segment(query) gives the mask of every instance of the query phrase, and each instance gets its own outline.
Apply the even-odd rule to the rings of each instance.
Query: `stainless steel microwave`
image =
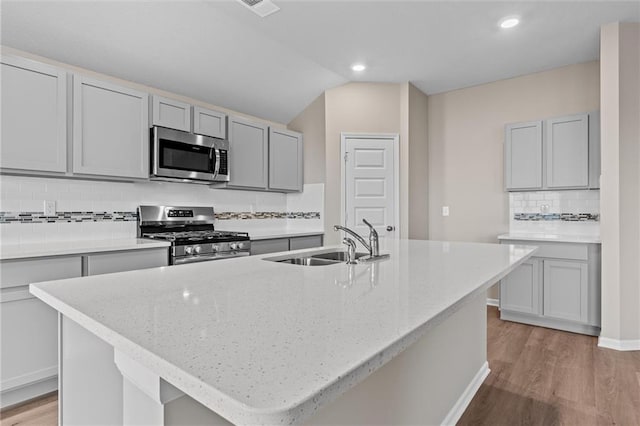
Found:
[[[155,126],[151,130],[151,178],[158,180],[185,181],[199,183],[225,182],[229,181],[228,153],[229,149],[229,141],[161,127]]]

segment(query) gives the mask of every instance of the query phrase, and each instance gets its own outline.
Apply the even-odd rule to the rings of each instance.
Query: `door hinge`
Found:
[[[347,162],[348,160],[348,156],[349,152],[345,152],[344,157],[344,161]]]

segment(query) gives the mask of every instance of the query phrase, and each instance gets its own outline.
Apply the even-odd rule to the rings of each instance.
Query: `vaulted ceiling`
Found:
[[[616,21],[640,21],[640,1],[584,1],[515,2],[507,1],[373,1],[273,0],[282,10],[262,19],[234,0],[84,1],[43,1],[3,0],[1,6],[1,44],[67,63],[195,98],[249,114],[287,123],[325,90],[352,81],[399,82],[410,81],[425,93],[432,94],[599,58],[599,25]],[[509,30],[502,29],[496,24],[507,15],[520,15],[522,24]],[[349,66],[361,61],[369,67],[362,73],[354,73]]]

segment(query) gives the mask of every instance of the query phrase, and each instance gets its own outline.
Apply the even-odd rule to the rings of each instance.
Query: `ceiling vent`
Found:
[[[261,17],[265,17],[274,13],[281,9],[270,0],[238,0],[248,8]]]

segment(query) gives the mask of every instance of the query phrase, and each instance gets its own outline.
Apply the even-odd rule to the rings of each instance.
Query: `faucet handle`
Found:
[[[364,217],[363,219],[363,223],[369,227],[371,233],[377,236],[378,234],[376,230],[373,225],[371,225]]]
[[[347,245],[347,258],[346,263],[349,264],[355,264],[357,263],[355,259],[356,248],[356,244],[354,240],[348,237],[344,237],[342,241],[344,243],[343,244]]]

